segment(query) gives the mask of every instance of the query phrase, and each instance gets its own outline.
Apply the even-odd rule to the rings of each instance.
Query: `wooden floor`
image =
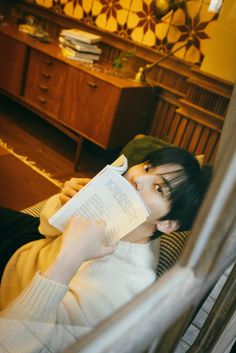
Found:
[[[35,162],[38,167],[44,169],[52,174],[57,179],[63,181],[67,180],[72,176],[92,177],[102,168],[108,163],[112,162],[116,157],[119,151],[112,151],[108,152],[85,140],[82,150],[81,158],[76,173],[74,170],[74,164],[73,160],[75,154],[76,144],[73,140],[41,118],[6,97],[0,95],[0,138],[16,151],[16,153],[27,156],[31,160]]]

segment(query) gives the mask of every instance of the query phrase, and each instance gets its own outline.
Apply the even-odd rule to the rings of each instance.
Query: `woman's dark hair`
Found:
[[[189,230],[192,226],[205,194],[208,187],[211,176],[211,167],[205,167],[201,168],[199,163],[195,157],[189,152],[177,147],[167,147],[156,150],[145,157],[145,161],[154,167],[167,164],[177,164],[181,166],[179,170],[173,174],[173,177],[170,182],[170,187],[171,210],[160,220],[178,220],[181,225],[179,230]],[[155,238],[159,235],[155,233],[152,238]]]

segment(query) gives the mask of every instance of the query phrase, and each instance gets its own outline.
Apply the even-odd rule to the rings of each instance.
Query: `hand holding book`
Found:
[[[84,217],[99,220],[103,219],[107,222],[106,232],[108,237],[113,241],[118,241],[127,234],[145,221],[149,214],[147,207],[136,190],[133,187],[122,175],[127,169],[127,160],[125,156],[121,156],[113,165],[108,165],[99,173],[82,189],[68,202],[49,219],[49,223],[63,232],[66,225],[72,216],[79,214]]]

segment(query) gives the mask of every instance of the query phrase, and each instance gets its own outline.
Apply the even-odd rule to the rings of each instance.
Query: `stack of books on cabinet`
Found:
[[[63,56],[70,59],[86,63],[93,63],[99,60],[102,51],[97,44],[101,41],[101,37],[98,35],[76,29],[67,29],[60,32],[59,41],[59,45],[62,51]]]

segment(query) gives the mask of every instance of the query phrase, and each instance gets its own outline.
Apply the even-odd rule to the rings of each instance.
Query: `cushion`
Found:
[[[141,163],[144,159],[146,155],[160,148],[174,146],[173,144],[167,143],[167,142],[156,137],[139,134],[140,135],[136,135],[134,139],[133,139],[125,145],[121,152],[123,154],[127,157],[128,161],[129,167],[132,167],[133,165]],[[202,168],[204,160],[204,156],[202,153],[201,155],[197,155],[195,156],[199,163]]]
[[[158,278],[168,271],[177,263],[183,252],[183,250],[188,239],[190,232],[188,231],[180,231],[178,232],[174,232],[170,234],[163,234],[160,238],[160,253],[159,262],[157,267],[156,272]]]
[[[142,136],[141,134],[136,136],[136,137],[126,144],[126,146],[122,149],[121,153],[125,155],[128,159],[129,167],[131,167],[136,164],[138,164],[142,162],[146,155],[154,151],[163,147],[172,146],[174,145],[169,144],[165,141],[157,138],[155,137],[143,135]]]

